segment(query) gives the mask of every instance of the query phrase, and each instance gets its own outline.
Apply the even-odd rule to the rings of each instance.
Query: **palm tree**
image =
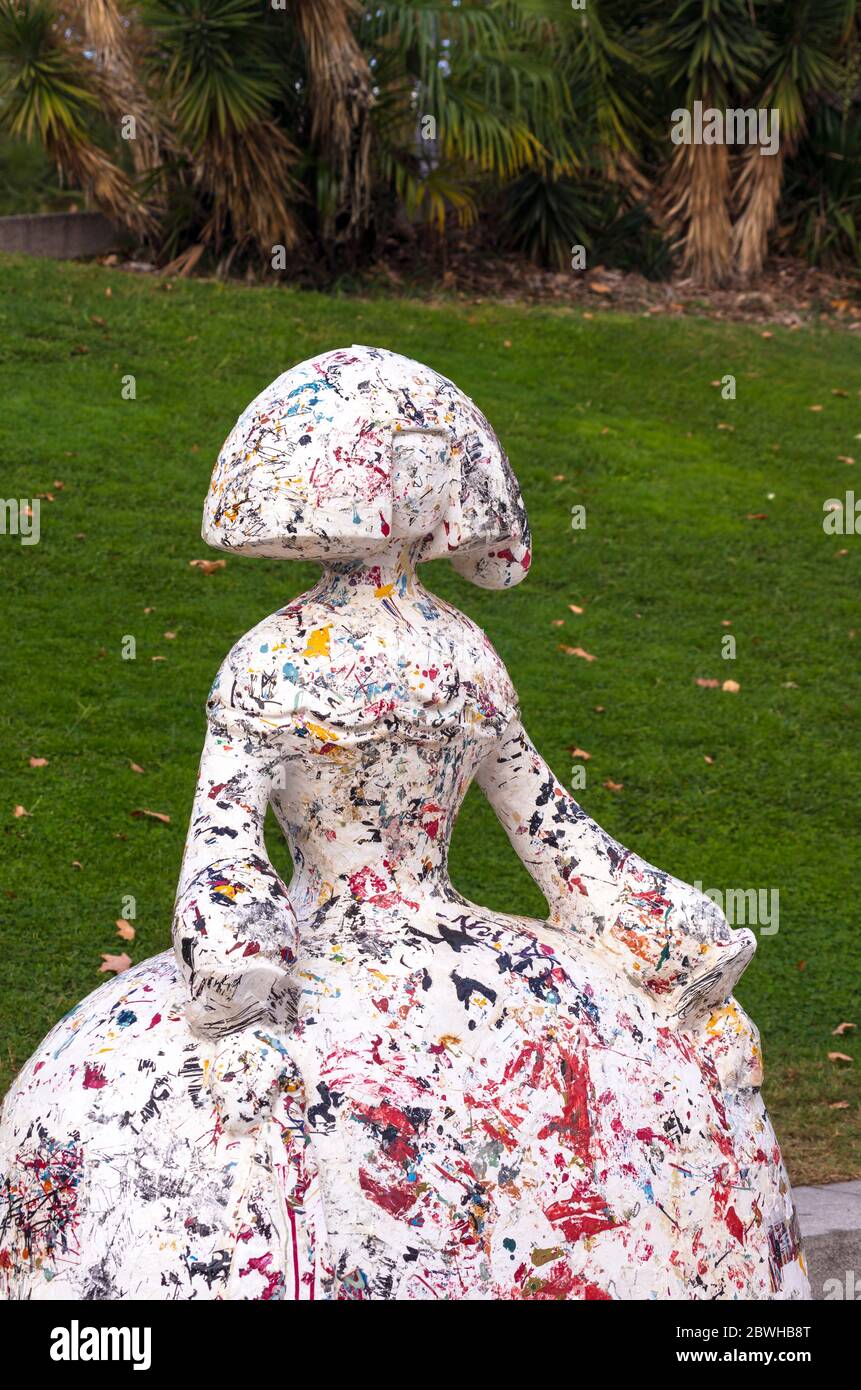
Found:
[[[128,175],[97,142],[94,131],[100,111],[112,107],[117,89],[111,85],[109,72],[86,60],[70,29],[72,24],[59,25],[56,12],[46,0],[0,0],[0,111],[3,125],[13,136],[30,141],[38,139],[66,181],[86,191],[94,203],[139,234],[147,230],[152,220]],[[103,34],[112,32],[107,15],[111,0],[104,0]]]
[[[745,279],[762,268],[766,255],[769,235],[776,222],[787,162],[795,153],[807,126],[808,112],[815,98],[837,90],[840,84],[839,54],[851,37],[857,5],[854,0],[785,0],[764,10],[763,18],[767,39],[767,55],[763,66],[755,105],[780,110],[780,147],[775,155],[765,156],[754,146],[745,155],[735,192],[741,213],[733,228],[733,249],[739,274]]]

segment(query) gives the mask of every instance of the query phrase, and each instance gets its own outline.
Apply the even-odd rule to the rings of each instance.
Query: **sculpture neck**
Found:
[[[398,550],[394,549],[371,561],[365,559],[339,562],[326,565],[314,595],[328,603],[341,606],[345,602],[378,600],[385,597],[402,598],[420,593],[421,588],[416,575],[416,558],[422,542],[405,545]]]

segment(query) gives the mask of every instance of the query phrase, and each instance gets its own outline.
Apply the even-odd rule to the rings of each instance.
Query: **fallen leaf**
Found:
[[[822,405],[818,404],[814,404],[809,407],[809,410],[813,412],[821,412],[823,409]]]
[[[852,1057],[841,1052],[829,1052],[827,1055],[829,1061],[838,1062],[852,1063]]]
[[[730,627],[732,624],[732,620],[721,620],[721,625],[725,627]]]
[[[704,761],[709,765],[713,765],[714,761],[712,757],[708,755],[704,755]]]
[[[735,427],[730,424],[721,422],[716,425],[718,430],[734,431]]]
[[[702,688],[718,688],[720,684],[719,680],[707,678],[696,678],[695,683],[698,686]]]
[[[560,482],[566,480],[566,475],[562,474],[553,475],[553,481]]]
[[[577,747],[573,747],[568,749],[569,755],[573,758],[579,758],[586,761],[591,760],[591,754]]]
[[[770,339],[773,337],[773,333],[770,331],[763,331],[760,336],[764,339]]]
[[[855,461],[854,457],[850,456],[842,455],[838,455],[837,460],[842,462],[848,465],[854,465]]]
[[[145,772],[144,768],[138,764],[132,761],[130,761],[129,765],[131,770],[136,773],[141,774]]]
[[[175,640],[176,636],[176,632],[170,631],[165,631],[163,635],[166,640]]]
[[[832,1035],[841,1036],[848,1030],[857,1028],[855,1024],[851,1022],[842,1022],[832,1031]]]
[[[582,607],[572,603],[569,603],[568,608],[574,613],[580,615],[585,611]]]
[[[601,282],[593,282],[588,286],[592,293],[612,295],[612,287]]]
[[[131,941],[135,939],[136,929],[125,919],[116,919],[117,935],[126,941]]]
[[[594,655],[589,653],[578,645],[574,647],[560,644],[559,649],[567,654],[577,656],[591,663],[598,658]]]
[[[605,707],[602,705],[597,705],[593,708],[595,713],[601,713],[605,712]]]
[[[624,789],[624,784],[615,782],[610,779],[606,779],[603,784],[604,788],[612,792],[619,792]]]
[[[170,816],[166,814],[153,811],[146,808],[138,809],[131,812],[132,817],[137,818],[152,818],[164,823],[170,823]]]
[[[849,1108],[849,1102],[845,1101],[837,1101],[839,1102],[830,1103],[828,1108],[832,1110],[841,1110]]]
[[[803,971],[806,967],[806,960],[798,961],[796,967],[799,971]]]
[[[505,349],[511,348],[512,344],[511,340],[505,339],[503,345]]]
[[[222,559],[215,560],[203,559],[189,560],[189,565],[198,569],[202,574],[209,575],[216,571],[226,567],[226,560]]]
[[[565,619],[555,619],[557,620],[552,620],[551,625],[555,627],[560,627],[564,625]]]
[[[150,658],[152,662],[158,662],[165,661],[168,659],[163,655],[154,655]]]
[[[737,681],[730,679],[723,681],[721,688],[724,692],[733,693],[738,693],[740,690],[740,685]]]
[[[107,322],[102,316],[94,314],[90,316],[91,318],[91,322],[97,326],[103,328],[107,328]]]
[[[143,611],[145,614],[149,614],[155,611],[155,607],[145,607]]]
[[[848,397],[849,394],[847,390],[840,388],[832,388],[831,395],[838,397]]]
[[[29,765],[34,768],[40,768],[48,765],[49,761],[47,758],[39,757],[31,757],[29,759]]]
[[[71,866],[80,869],[78,870],[83,870],[84,867],[80,860],[71,861]]]
[[[98,973],[106,973],[110,972],[121,973],[128,969],[132,963],[130,958],[125,952],[118,955],[107,953],[102,953],[102,964],[98,969]]]
[[[747,519],[752,520],[761,520],[768,519],[768,513],[753,513],[747,514]]]
[[[26,810],[23,805],[16,805],[13,809],[13,816],[16,818],[29,817],[32,813]]]

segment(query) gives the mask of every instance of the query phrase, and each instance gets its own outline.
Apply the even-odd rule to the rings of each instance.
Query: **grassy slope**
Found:
[[[442,562],[425,569],[425,582],[483,623],[514,676],[528,727],[560,778],[569,776],[571,744],[592,752],[583,803],[614,835],[677,875],[715,887],[780,889],[780,933],[764,937],[738,992],[764,1033],[768,1098],[796,1182],[859,1174],[859,1067],[826,1061],[828,1050],[857,1054],[855,1038],[830,1036],[843,1019],[859,1023],[858,798],[859,623],[860,537],[825,537],[821,505],[861,475],[858,343],[846,334],[776,331],[768,342],[749,326],[465,305],[349,300],[277,290],[163,282],[89,267],[11,260],[0,262],[1,494],[24,497],[65,482],[42,508],[42,543],[31,548],[0,536],[5,619],[2,649],[2,969],[0,1040],[6,1080],[65,1008],[98,983],[99,953],[122,948],[113,931],[127,893],[137,898],[135,961],[165,947],[211,678],[234,638],[312,581],[313,567],[230,558],[225,570],[206,578],[187,563],[206,553],[197,535],[210,464],[239,410],[284,367],[317,351],[356,340],[381,344],[431,363],[465,387],[495,423],[523,485],[536,539],[531,579],[510,595],[472,590]],[[506,910],[540,911],[540,899],[475,789],[456,828],[452,877],[469,896]],[[738,400],[726,403],[709,383],[729,371],[738,377]],[[740,695],[696,687],[700,675],[741,681]],[[732,619],[738,660],[721,660],[722,619]],[[170,814],[170,826],[129,816],[137,806]],[[572,503],[587,505],[587,530],[571,531]],[[597,654],[592,664],[560,652],[560,641]],[[122,374],[136,375],[137,400],[121,400]],[[123,636],[137,638],[137,660],[121,660]],[[837,454],[859,455],[857,470],[836,460]],[[48,757],[49,767],[30,769],[30,755]],[[14,820],[16,802],[33,816]]]

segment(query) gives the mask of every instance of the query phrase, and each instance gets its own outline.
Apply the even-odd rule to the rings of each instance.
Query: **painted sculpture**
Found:
[[[324,354],[283,374],[245,410],[219,456],[205,508],[204,539],[231,553],[317,558],[324,568],[318,585],[254,627],[228,654],[207,700],[208,727],[176,904],[173,948],[104,984],[56,1026],[17,1078],[2,1112],[0,1272],[5,1297],[53,1299],[789,1299],[809,1296],[791,1192],[762,1099],[758,1034],[731,994],[756,945],[749,931],[732,931],[711,900],[615,843],[566,792],[524,733],[510,676],[486,637],[468,618],[421,587],[415,564],[442,555],[478,585],[502,589],[523,579],[530,562],[527,517],[508,461],[485,417],[448,379],[392,352],[357,346]],[[492,912],[463,898],[447,879],[447,849],[459,804],[475,778],[550,906],[545,922]],[[270,803],[291,847],[295,875],[287,887],[269,863],[262,827]]]

